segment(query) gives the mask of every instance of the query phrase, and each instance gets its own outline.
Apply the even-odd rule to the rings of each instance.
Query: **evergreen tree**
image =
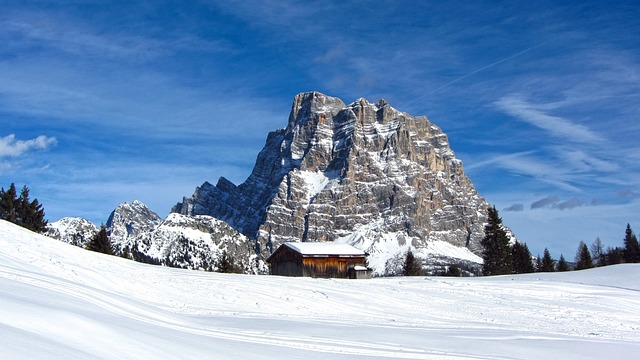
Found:
[[[592,257],[593,257],[595,267],[596,266],[602,266],[606,265],[605,259],[605,255],[604,246],[600,238],[598,236],[590,248]]]
[[[592,268],[594,267],[591,255],[587,246],[583,241],[580,241],[576,255],[576,259],[575,260],[576,264],[575,266],[575,270],[580,270]]]
[[[542,261],[542,266],[540,270],[538,271],[543,272],[554,272],[555,270],[555,263],[550,254],[550,252],[546,247],[544,250]]]
[[[606,265],[614,265],[622,263],[623,259],[623,249],[619,247],[611,248],[613,247],[608,247],[606,251],[605,252],[605,257],[604,255]]]
[[[526,243],[521,243],[516,241],[512,247],[513,269],[514,274],[533,273],[535,269],[532,261],[532,257],[530,252]]]
[[[112,244],[107,234],[106,228],[103,224],[100,230],[86,245],[86,249],[92,251],[98,252],[110,255],[114,255],[114,249]]]
[[[569,266],[563,255],[561,254],[559,259],[556,265],[556,271],[561,272],[570,271]]]
[[[48,223],[44,218],[45,214],[41,204],[35,199],[32,201],[29,200],[29,190],[27,186],[23,186],[20,197],[17,202],[19,204],[18,211],[19,219],[18,224],[33,231],[41,233],[45,231]]]
[[[16,223],[17,217],[18,217],[16,208],[17,196],[16,188],[14,183],[12,183],[9,188],[6,192],[3,187],[0,191],[0,218],[9,222]]]
[[[499,216],[495,207],[488,207],[488,223],[485,227],[485,235],[481,242],[483,249],[483,275],[504,275],[513,273],[513,265],[511,249],[507,235],[502,226],[502,220]]]
[[[538,255],[536,259],[535,268],[536,272],[540,272],[542,268],[542,260],[539,254]]]
[[[640,263],[640,246],[638,240],[636,236],[631,229],[630,225],[628,223],[625,233],[623,255],[625,263]]]
[[[454,277],[458,277],[462,276],[460,267],[456,264],[451,264],[453,265],[448,266],[446,273],[445,272],[444,276]]]
[[[410,248],[407,252],[403,269],[403,276],[420,276],[424,274],[420,261],[415,257]]]
[[[46,230],[47,222],[44,218],[45,214],[42,206],[37,199],[30,201],[29,196],[29,190],[27,186],[24,186],[19,197],[17,195],[15,185],[12,183],[8,190],[0,189],[0,218],[11,222],[36,232],[43,232]]]
[[[234,268],[234,262],[232,258],[228,255],[226,251],[223,251],[219,258],[218,259],[217,268],[217,272],[224,273],[232,273]]]

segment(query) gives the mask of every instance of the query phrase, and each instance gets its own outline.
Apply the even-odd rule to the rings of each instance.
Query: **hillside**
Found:
[[[640,346],[640,265],[624,265],[579,272],[486,278],[379,278],[368,280],[309,279],[210,273],[152,266],[90,252],[22,229],[0,220],[0,358],[129,359],[219,358],[340,359],[402,358],[409,359],[573,359],[628,359],[638,355]]]

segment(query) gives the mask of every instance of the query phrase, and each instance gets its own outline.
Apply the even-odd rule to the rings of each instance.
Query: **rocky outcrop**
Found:
[[[97,234],[99,230],[98,227],[88,220],[77,217],[66,217],[48,224],[46,235],[53,238],[76,246],[83,247]]]
[[[187,215],[209,215],[222,220],[255,241],[255,252],[266,256],[284,241],[346,241],[369,252],[379,274],[386,273],[384,262],[411,247],[426,260],[434,245],[443,242],[467,251],[465,256],[477,262],[488,204],[478,193],[464,173],[462,163],[450,148],[447,136],[425,116],[415,117],[395,109],[382,100],[374,104],[362,98],[346,106],[341,100],[315,92],[298,94],[294,100],[287,127],[270,133],[251,174],[239,187],[222,177],[215,186],[207,182],[197,188],[193,196],[184,198],[171,211]]]
[[[131,254],[136,260],[189,269],[211,271],[229,271],[253,274],[263,274],[267,272],[266,264],[253,250],[254,246],[252,241],[221,221],[205,215],[187,216],[174,213],[168,216],[159,226],[152,231],[140,234],[131,245]],[[224,260],[229,263],[223,265]]]

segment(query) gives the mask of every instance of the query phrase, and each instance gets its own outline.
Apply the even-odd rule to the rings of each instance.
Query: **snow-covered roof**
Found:
[[[303,255],[332,255],[355,256],[365,256],[365,252],[347,244],[334,243],[330,242],[286,242],[284,245]]]

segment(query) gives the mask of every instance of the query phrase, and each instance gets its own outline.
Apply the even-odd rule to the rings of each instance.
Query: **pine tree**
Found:
[[[456,264],[452,264],[447,267],[447,271],[445,272],[444,276],[455,277],[459,277],[462,275],[460,267]]]
[[[110,255],[114,255],[114,249],[112,244],[107,234],[106,227],[102,224],[100,231],[87,243],[85,248],[88,250],[102,253]]]
[[[228,255],[226,251],[223,251],[219,258],[218,257],[217,266],[217,272],[224,273],[230,273],[234,272],[234,269],[235,265],[233,259]]]
[[[526,243],[521,243],[516,241],[512,247],[513,271],[515,274],[530,273],[534,273],[534,265],[532,261],[532,257],[530,252]]]
[[[0,191],[0,218],[15,224],[18,216],[16,208],[17,194],[14,182],[9,186],[9,189],[5,191],[3,187]]]
[[[45,214],[41,204],[37,200],[29,201],[29,190],[27,186],[24,186],[19,197],[17,195],[15,184],[12,183],[8,190],[0,189],[0,218],[11,222],[36,232],[43,232],[46,230],[47,222],[44,218]]]
[[[608,247],[606,251],[604,256],[606,265],[614,265],[622,263],[623,259],[623,248],[618,247],[612,248],[613,247]]]
[[[546,247],[543,254],[543,255],[541,267],[540,272],[554,272],[555,270],[555,265],[553,260],[550,254],[550,252]]]
[[[556,265],[556,270],[557,272],[561,272],[570,271],[569,266],[563,255],[561,254],[559,259]]]
[[[535,266],[535,270],[536,272],[540,272],[542,268],[542,260],[539,254],[538,255],[536,259]]]
[[[410,248],[407,252],[403,269],[403,276],[420,276],[424,274],[422,267],[418,259],[416,259],[412,252]]]
[[[630,225],[628,223],[625,233],[623,255],[625,263],[640,263],[640,246],[638,240],[636,236],[631,229]]]
[[[488,223],[485,227],[485,235],[481,242],[483,249],[483,275],[502,275],[511,274],[513,270],[513,264],[511,250],[508,237],[502,226],[502,220],[499,216],[495,207],[488,207]]]
[[[606,265],[605,260],[605,255],[604,246],[600,238],[598,237],[597,237],[594,242],[591,246],[590,248],[592,257],[593,257],[595,267],[596,266],[602,266]]]
[[[576,255],[576,259],[575,260],[576,264],[575,266],[575,270],[580,270],[592,268],[594,267],[591,255],[587,246],[583,241],[580,241]]]
[[[41,204],[35,199],[32,201],[29,200],[29,190],[27,186],[23,186],[20,197],[17,202],[19,204],[18,211],[19,218],[17,223],[20,225],[33,231],[41,233],[45,231],[48,223],[44,218],[45,214]]]

